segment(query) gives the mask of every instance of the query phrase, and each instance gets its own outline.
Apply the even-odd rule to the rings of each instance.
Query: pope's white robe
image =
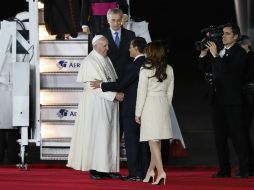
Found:
[[[93,50],[83,61],[77,77],[77,82],[84,82],[84,91],[79,103],[78,114],[77,120],[76,120],[71,143],[67,166],[75,169],[84,171],[95,170],[102,172],[119,172],[119,149],[120,151],[119,142],[119,110],[118,103],[113,101],[116,94],[115,92],[103,92],[100,88],[96,89],[92,89],[89,82],[98,79],[104,82],[110,81],[114,82],[116,80],[117,76],[112,64],[108,57],[105,58]]]

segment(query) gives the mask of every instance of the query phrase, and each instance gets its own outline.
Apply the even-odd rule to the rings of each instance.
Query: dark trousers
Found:
[[[251,172],[254,172],[254,148],[253,144],[254,140],[254,136],[250,136],[254,134],[251,133],[252,123],[253,118],[254,114],[254,105],[249,104],[248,102],[244,102],[243,110],[244,126],[245,137],[247,141],[248,156],[249,164],[248,162],[248,167]]]
[[[123,120],[122,107],[122,102],[119,102],[119,110],[120,110],[119,114],[119,118],[120,132],[119,136],[120,138],[120,143],[122,139],[124,134]]]
[[[123,117],[123,122],[124,134],[126,153],[129,176],[133,177],[136,176],[144,177],[145,176],[150,163],[150,152],[148,142],[139,142],[140,134],[140,125],[138,125],[135,121],[134,115],[133,117]]]
[[[239,168],[241,172],[247,172],[247,165],[248,161],[247,150],[247,143],[245,138],[243,125],[242,118],[242,106],[230,106],[215,104],[213,111],[214,133],[216,146],[220,169],[226,172],[231,172],[230,157],[228,139],[230,138],[232,142],[234,148],[238,157],[239,164]]]

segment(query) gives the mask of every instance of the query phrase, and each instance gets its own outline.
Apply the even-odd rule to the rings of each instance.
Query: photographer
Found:
[[[252,121],[254,114],[254,53],[252,50],[251,45],[251,41],[250,37],[246,35],[242,35],[241,38],[238,43],[239,43],[242,48],[247,52],[247,58],[246,65],[244,73],[244,80],[243,93],[244,97],[243,104],[243,109],[244,127],[246,135],[247,142],[248,144],[247,149],[248,147],[249,165],[249,174],[250,176],[254,176],[254,151],[253,142],[251,139],[251,133]]]
[[[246,140],[244,137],[242,114],[242,86],[244,67],[246,56],[246,52],[239,46],[237,42],[240,35],[240,30],[238,26],[231,23],[227,23],[222,28],[223,33],[222,37],[223,49],[219,51],[218,46],[214,41],[208,41],[205,45],[206,48],[201,50],[199,61],[200,65],[204,66],[209,65],[213,80],[214,90],[213,113],[213,124],[215,141],[219,163],[219,171],[211,176],[219,179],[220,178],[231,177],[231,171],[230,156],[228,138],[230,138],[237,155],[239,163],[239,169],[235,175],[236,177],[245,178],[250,176],[247,170],[247,165],[248,159],[247,155]],[[207,62],[208,51],[210,54],[209,62]]]

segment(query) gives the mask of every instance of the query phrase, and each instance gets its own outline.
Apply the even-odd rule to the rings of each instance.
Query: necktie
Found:
[[[118,48],[120,44],[120,40],[119,37],[118,32],[113,33],[115,34],[115,43]]]

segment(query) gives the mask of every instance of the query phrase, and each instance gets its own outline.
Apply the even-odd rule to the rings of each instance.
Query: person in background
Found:
[[[100,34],[109,27],[109,25],[107,19],[107,11],[110,9],[118,8],[122,10],[124,14],[123,15],[123,20],[126,21],[128,20],[128,9],[129,7],[126,1],[127,0],[82,0],[82,5],[81,18],[82,18],[81,22],[83,31],[87,34],[88,34],[88,52],[92,51],[92,46],[91,42],[94,35]]]
[[[244,86],[243,84],[244,95],[243,110],[244,128],[248,145],[247,148],[248,148],[249,164],[248,168],[250,176],[254,176],[254,152],[253,139],[251,139],[251,132],[252,122],[254,115],[254,53],[251,46],[251,41],[250,37],[246,35],[242,35],[238,43],[239,43],[242,48],[247,52],[247,58],[246,65],[244,73]]]
[[[107,38],[109,42],[109,47],[108,56],[112,62],[112,63],[117,74],[119,80],[121,81],[127,68],[127,65],[131,63],[131,58],[129,53],[129,49],[131,41],[135,37],[135,33],[129,30],[122,28],[123,11],[121,9],[115,8],[113,9],[109,9],[107,13],[107,18],[109,25],[109,27],[104,31],[101,34]],[[123,135],[122,118],[122,114],[120,112],[120,140],[122,139]],[[122,103],[120,103],[120,111],[121,109]]]
[[[145,53],[147,56],[146,60],[140,71],[139,78],[136,106],[135,117],[136,122],[141,125],[140,134],[140,142],[148,141],[150,147],[151,157],[150,165],[147,171],[146,177],[142,182],[149,182],[154,181],[152,184],[157,185],[162,182],[166,183],[166,174],[164,170],[161,155],[161,140],[173,138],[173,134],[171,125],[170,110],[169,110],[172,102],[174,83],[174,77],[173,70],[171,66],[167,64],[166,54],[165,49],[161,41],[152,41],[145,49]],[[157,178],[154,182],[155,174],[155,168],[157,171]]]
[[[114,9],[109,9],[107,13],[107,17],[109,25],[109,27],[101,33],[103,35],[108,39],[109,43],[109,48],[108,55],[111,60],[114,67],[120,81],[126,70],[127,66],[131,61],[130,55],[129,53],[129,49],[131,41],[135,37],[135,33],[132,31],[122,28],[122,25],[123,13],[121,9],[116,8]]]
[[[92,89],[90,86],[90,82],[96,78],[101,80],[104,82],[116,82],[117,76],[110,60],[107,56],[108,48],[108,41],[103,35],[98,35],[94,37],[92,42],[94,50],[86,57],[82,63],[78,73],[77,82],[83,82],[84,86],[84,91],[79,102],[78,115],[72,137],[67,166],[82,171],[89,171],[92,179],[115,178],[121,178],[120,174],[114,172],[119,172],[120,159],[119,156],[119,118],[118,101],[123,101],[123,94],[114,92],[104,92],[100,89]]]
[[[81,13],[82,9],[81,4],[81,0],[41,0],[42,3],[44,3],[44,19],[47,32],[51,35],[56,35],[56,39],[59,40],[63,40],[71,38],[69,37],[75,38],[78,36],[78,32],[82,32],[81,21]]]
[[[226,23],[222,29],[223,33],[222,37],[223,49],[219,51],[216,43],[212,41],[206,42],[206,48],[201,50],[199,57],[199,61],[200,65],[210,65],[212,73],[214,98],[213,99],[213,124],[215,141],[219,164],[219,171],[211,176],[215,178],[220,178],[231,177],[231,171],[230,156],[228,140],[230,138],[238,157],[239,165],[239,169],[235,176],[242,178],[246,178],[250,176],[247,170],[248,159],[247,150],[247,145],[244,132],[242,113],[242,104],[243,106],[242,95],[243,77],[246,58],[246,52],[241,48],[237,42],[240,35],[240,28],[236,25],[232,23]],[[208,63],[207,60],[208,52],[211,54],[210,58]]]
[[[107,21],[107,12],[109,9],[118,8],[122,10],[124,14],[124,18],[128,20],[128,15],[127,17],[128,12],[128,8],[129,8],[127,3],[126,0],[82,0],[82,27],[86,33],[91,33],[92,35],[93,36],[99,34],[103,31],[107,29],[109,25]]]
[[[122,103],[121,111],[123,122],[124,136],[125,144],[127,159],[128,171],[129,175],[125,179],[129,181],[141,181],[145,176],[149,165],[150,159],[150,154],[149,147],[147,142],[139,142],[140,132],[140,125],[135,122],[135,108],[140,67],[144,63],[145,59],[145,54],[144,56],[143,51],[147,43],[145,39],[141,37],[135,37],[131,42],[129,50],[131,58],[134,58],[134,61],[128,65],[127,69],[123,78],[114,82],[103,82],[99,80],[91,82],[91,86],[95,88],[101,88],[103,92],[110,91],[120,92],[124,92],[124,99]]]

